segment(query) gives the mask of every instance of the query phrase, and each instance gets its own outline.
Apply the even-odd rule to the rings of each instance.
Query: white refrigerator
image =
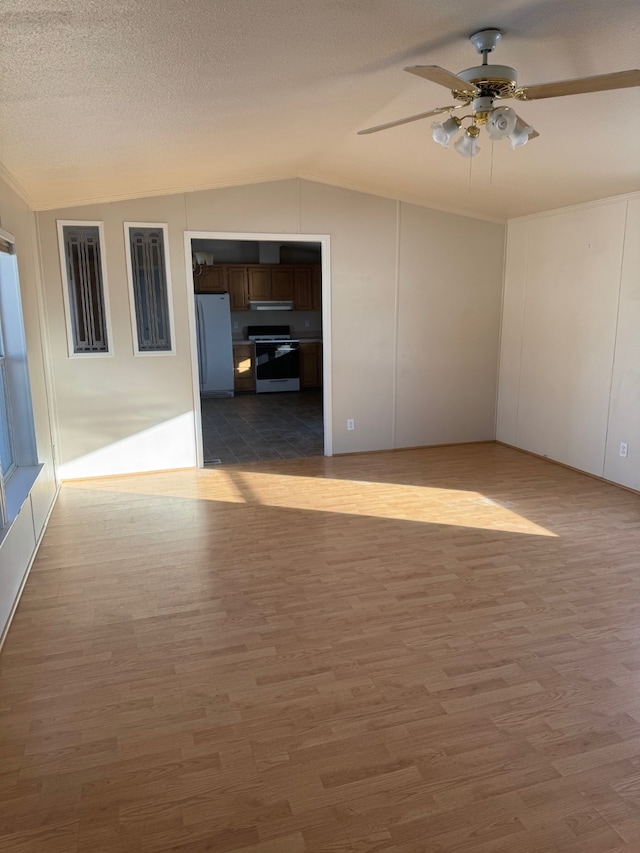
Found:
[[[220,397],[232,397],[234,393],[234,374],[230,306],[228,293],[212,293],[210,294],[197,294],[195,298],[200,390],[201,396]]]

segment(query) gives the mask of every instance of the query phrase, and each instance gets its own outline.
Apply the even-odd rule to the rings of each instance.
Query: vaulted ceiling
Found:
[[[640,11],[636,0],[453,0],[79,0],[5,0],[0,6],[0,29],[3,46],[0,61],[0,161],[36,209],[298,176],[435,207],[498,220],[638,190],[640,186],[640,89],[584,94],[516,105],[541,136],[512,153],[505,144],[481,140],[481,153],[470,161],[433,143],[429,118],[367,136],[357,136],[357,130],[454,102],[446,89],[402,71],[409,64],[434,64],[456,72],[481,62],[468,40],[470,33],[488,26],[502,28],[503,40],[488,61],[517,68],[521,85],[568,79],[638,67]]]

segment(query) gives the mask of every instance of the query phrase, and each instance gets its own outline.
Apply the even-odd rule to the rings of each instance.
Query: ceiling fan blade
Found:
[[[468,92],[472,95],[476,95],[480,91],[477,87],[454,74],[438,66],[430,65],[426,66],[410,66],[403,69],[408,72],[443,86],[451,90]]]
[[[522,87],[516,96],[520,99],[527,101],[561,96],[603,91],[640,86],[640,70],[636,69],[576,79]]]
[[[376,132],[393,127],[444,113],[450,112],[468,106],[468,102],[459,105],[436,108],[432,110],[414,115],[390,122],[358,131],[358,135],[363,135]]]

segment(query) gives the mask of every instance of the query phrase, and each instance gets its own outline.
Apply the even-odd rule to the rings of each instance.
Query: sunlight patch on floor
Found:
[[[439,524],[549,536],[556,536],[546,529],[493,500],[476,492],[411,485],[362,481],[295,477],[296,485],[292,490],[291,476],[241,472],[228,472],[231,482],[248,502],[295,509],[344,513],[354,515]],[[375,489],[375,501],[369,498]]]
[[[204,472],[199,470],[161,473],[139,477],[76,481],[65,484],[65,488],[100,490],[241,504],[252,504],[311,512],[323,512],[508,532],[551,537],[555,534],[499,502],[477,492],[416,485],[257,472],[228,468]]]

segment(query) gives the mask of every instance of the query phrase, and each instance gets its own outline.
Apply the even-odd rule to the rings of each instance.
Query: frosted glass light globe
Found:
[[[450,141],[460,128],[460,122],[453,117],[449,117],[446,121],[442,122],[434,121],[431,126],[433,139],[444,148],[448,148]]]
[[[457,152],[462,156],[466,158],[470,158],[476,155],[480,150],[477,137],[473,137],[466,133],[455,141],[454,147]]]
[[[516,127],[517,121],[517,115],[513,109],[509,107],[498,107],[490,112],[488,117],[486,126],[489,137],[493,140],[500,140],[508,137],[512,134]]]

